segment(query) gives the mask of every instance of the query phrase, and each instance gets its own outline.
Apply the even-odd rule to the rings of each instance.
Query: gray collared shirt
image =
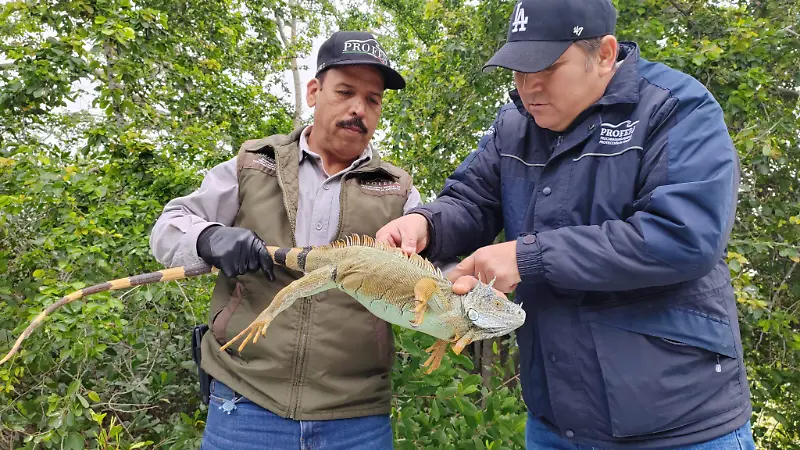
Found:
[[[200,187],[187,196],[175,198],[166,204],[150,235],[150,247],[156,259],[167,267],[185,266],[202,262],[196,251],[197,238],[204,229],[214,224],[231,226],[239,209],[237,172],[235,157],[212,168],[206,175]],[[326,174],[319,155],[309,149],[306,137],[309,127],[302,131],[299,144],[300,160],[298,177],[300,190],[295,233],[295,238],[297,246],[325,245],[335,240],[339,222],[341,181],[344,174],[368,163],[372,156],[372,149],[368,146],[348,168],[334,175]],[[421,204],[420,194],[414,186],[404,206],[404,213]]]

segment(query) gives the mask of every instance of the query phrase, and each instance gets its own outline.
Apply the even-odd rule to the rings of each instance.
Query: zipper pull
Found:
[[[715,369],[717,373],[721,373],[721,366],[719,356],[717,353],[717,363],[715,367]]]

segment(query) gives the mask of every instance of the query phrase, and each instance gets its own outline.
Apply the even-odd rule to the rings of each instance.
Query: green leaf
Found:
[[[458,391],[458,387],[456,386],[450,386],[452,387],[440,388],[438,389],[436,394],[437,398],[443,399],[451,397],[455,395]]]
[[[85,438],[77,433],[70,433],[64,442],[64,450],[81,450],[85,448]]]
[[[70,384],[67,391],[67,396],[70,397],[74,395],[78,390],[80,386],[80,381],[76,379],[71,383]]]
[[[89,398],[91,400],[96,403],[99,403],[101,399],[100,398],[98,394],[94,391],[90,391],[86,394]]]
[[[90,406],[88,402],[82,395],[78,394],[76,396],[78,400],[83,407],[83,408],[88,409]]]

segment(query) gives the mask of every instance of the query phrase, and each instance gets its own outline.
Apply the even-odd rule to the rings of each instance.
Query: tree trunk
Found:
[[[293,118],[294,129],[301,125],[302,103],[300,76],[297,61],[297,57],[295,47],[297,40],[297,19],[293,9],[295,4],[291,1],[289,4],[290,17],[289,28],[290,34],[287,38],[284,28],[286,25],[280,15],[276,16],[280,38],[285,48],[289,50],[290,58],[290,67],[292,72],[295,103],[295,108]]]

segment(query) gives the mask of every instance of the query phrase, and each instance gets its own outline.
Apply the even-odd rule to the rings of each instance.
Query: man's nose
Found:
[[[356,117],[363,117],[365,113],[365,108],[366,106],[364,100],[358,97],[354,97],[350,103],[350,115]]]
[[[520,90],[524,92],[536,92],[541,90],[543,85],[543,77],[538,73],[522,73],[522,80]]]

